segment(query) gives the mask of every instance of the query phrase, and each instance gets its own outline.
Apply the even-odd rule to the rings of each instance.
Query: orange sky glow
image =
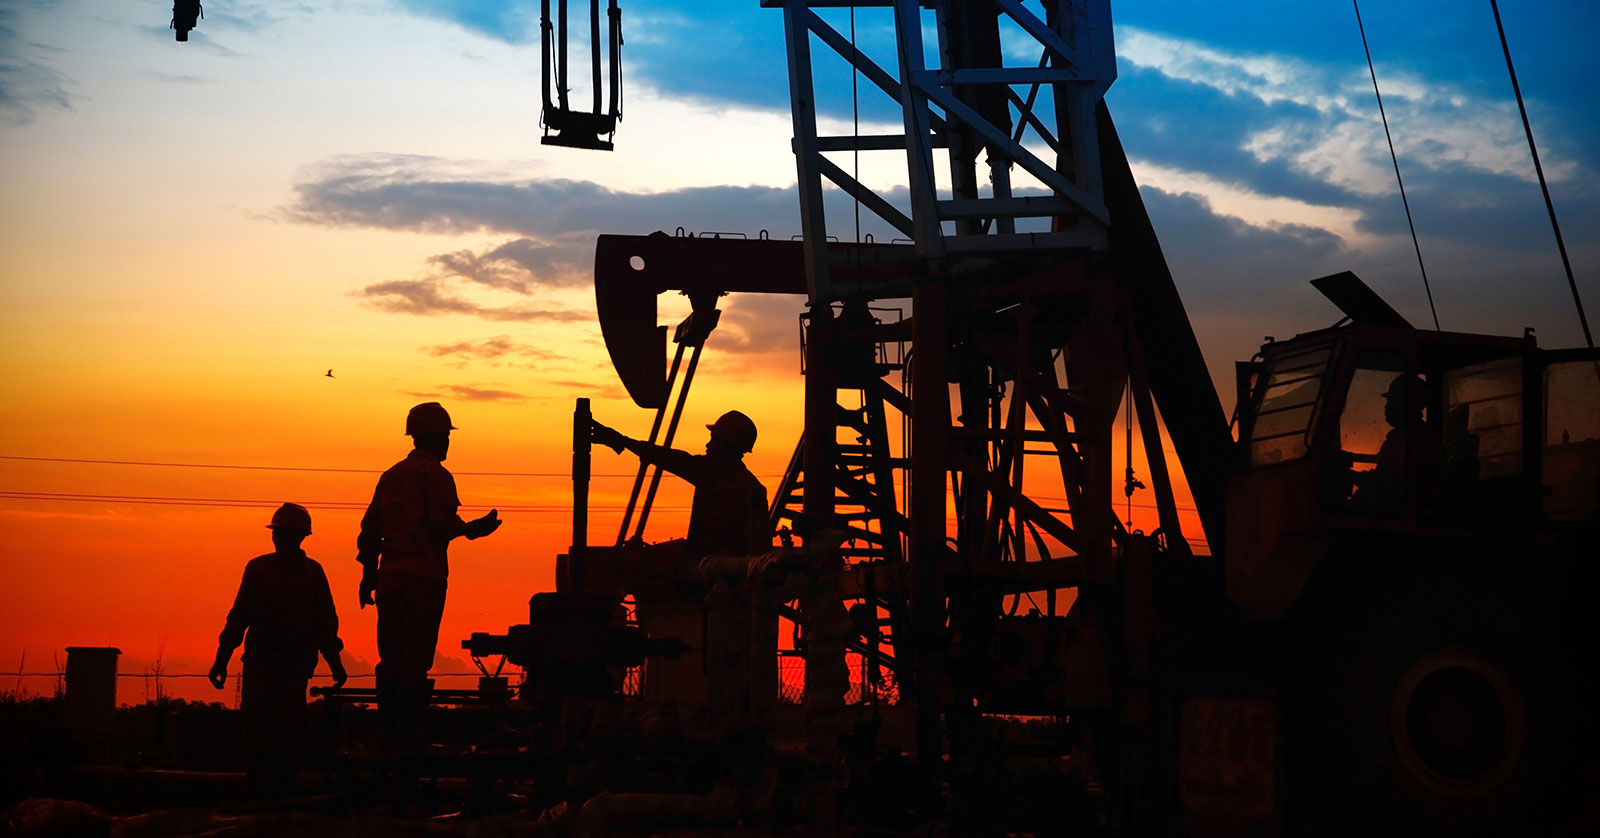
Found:
[[[596,418],[634,437],[647,436],[652,414],[632,404],[610,364],[594,314],[593,237],[742,223],[782,240],[800,231],[786,89],[766,105],[670,90],[662,64],[629,82],[629,112],[609,154],[540,146],[538,47],[423,16],[389,2],[218,10],[186,45],[173,43],[161,3],[93,4],[65,0],[0,8],[0,56],[32,72],[35,98],[8,98],[9,63],[0,74],[0,354],[8,385],[0,406],[0,693],[49,695],[69,645],[120,647],[122,702],[153,698],[157,666],[169,676],[203,676],[247,560],[272,549],[265,523],[282,501],[307,505],[315,530],[303,546],[328,572],[353,676],[376,664],[375,610],[357,608],[356,527],[381,471],[407,455],[404,414],[416,402],[442,401],[458,425],[448,458],[469,518],[498,507],[505,525],[489,539],[455,542],[436,672],[470,671],[461,640],[526,621],[528,597],[554,588],[554,558],[571,543],[570,429],[574,399],[589,398]],[[1409,235],[1388,192],[1390,158],[1375,114],[1359,57],[1292,59],[1327,34],[1229,59],[1218,45],[1131,26],[1118,31],[1122,78],[1109,94],[1132,161],[1226,411],[1232,404],[1233,361],[1249,358],[1262,340],[1328,327],[1340,314],[1304,283],[1317,276],[1355,268],[1416,324],[1428,319]],[[707,346],[682,423],[678,447],[701,451],[706,425],[728,408],[748,413],[761,429],[749,466],[774,493],[800,432],[799,300],[732,295]],[[1575,321],[1549,252],[1537,263],[1462,226],[1464,242],[1436,248],[1444,328],[1510,334],[1536,325],[1542,346],[1575,345]],[[1457,127],[1494,113],[1509,129],[1416,135],[1406,184],[1465,170],[1518,181],[1524,209],[1496,218],[1538,218],[1543,209],[1520,162],[1526,148],[1506,103],[1418,75],[1390,111]],[[612,544],[637,459],[594,451],[589,540]],[[1268,111],[1178,131],[1177,119],[1205,119],[1203,104],[1165,117],[1139,95],[1160,82],[1199,102]],[[645,536],[654,542],[684,534],[690,488],[667,477]],[[1546,158],[1559,194],[1594,195],[1592,170],[1573,161],[1587,130]],[[1185,151],[1218,128],[1259,130],[1211,156],[1236,168],[1202,171]],[[1580,277],[1593,299],[1598,225],[1575,224],[1570,236]],[[886,192],[905,186],[901,160],[875,156],[860,170],[863,183]],[[1178,460],[1170,456],[1185,535],[1206,550]],[[164,677],[162,694],[233,702],[196,677]],[[1043,500],[1061,495],[1045,467],[1032,465],[1027,488]],[[1134,495],[1133,527],[1154,530],[1153,491]],[[672,327],[689,311],[686,299],[663,294],[659,322]],[[487,257],[514,244],[540,256],[536,266]],[[1124,451],[1120,424],[1112,462],[1119,520]],[[1299,184],[1297,198],[1269,194],[1279,183]],[[1136,441],[1137,477],[1154,482]],[[856,130],[834,113],[827,130]],[[904,129],[861,123],[867,135]],[[1494,274],[1471,288],[1471,271]]]

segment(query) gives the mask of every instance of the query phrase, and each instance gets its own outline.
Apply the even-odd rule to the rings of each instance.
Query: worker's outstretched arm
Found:
[[[625,450],[635,453],[645,463],[657,466],[691,483],[698,483],[703,476],[699,458],[686,452],[630,438],[597,422],[593,422],[590,438],[596,443],[612,448],[619,453]]]

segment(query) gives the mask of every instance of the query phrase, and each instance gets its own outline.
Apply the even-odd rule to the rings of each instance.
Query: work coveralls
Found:
[[[376,668],[378,698],[390,746],[402,750],[419,748],[430,687],[426,676],[432,665],[445,602],[448,571],[447,548],[450,541],[467,533],[468,525],[457,514],[460,503],[453,477],[435,456],[419,448],[381,475],[372,500],[363,517],[358,538],[358,560],[369,573],[376,567],[377,638],[380,660]]]
[[[644,443],[632,445],[642,460],[675,474],[695,487],[683,561],[688,575],[711,587],[705,598],[704,665],[708,704],[718,718],[731,718],[742,711],[770,714],[777,699],[776,638],[777,620],[774,580],[748,572],[759,557],[772,551],[766,489],[741,461],[715,458]]]
[[[219,649],[230,654],[243,640],[242,709],[246,728],[244,742],[252,787],[259,792],[278,793],[292,789],[308,684],[319,655],[335,661],[344,646],[338,636],[338,620],[327,578],[321,565],[298,549],[291,554],[271,553],[250,560],[219,638]]]

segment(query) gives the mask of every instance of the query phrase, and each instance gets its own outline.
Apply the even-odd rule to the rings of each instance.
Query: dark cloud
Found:
[[[1343,204],[1354,197],[1347,189],[1293,169],[1287,160],[1261,160],[1245,148],[1253,135],[1276,125],[1309,136],[1328,129],[1327,122],[1313,108],[1286,101],[1268,104],[1246,96],[1228,94],[1206,85],[1168,77],[1153,69],[1134,67],[1121,69],[1117,83],[1106,98],[1128,156],[1164,166],[1203,173],[1215,180],[1236,182],[1263,194],[1290,197],[1317,205]]]
[[[439,399],[442,393],[463,401],[518,402],[528,398],[522,394],[511,391],[454,384],[439,385],[438,392],[407,392],[406,395],[421,399]]]
[[[697,229],[750,231],[794,228],[795,192],[790,188],[719,186],[691,188],[659,193],[622,193],[594,183],[561,179],[508,181],[474,179],[442,173],[450,161],[424,157],[377,155],[326,160],[310,178],[295,185],[296,200],[283,214],[297,222],[337,226],[356,226],[448,234],[499,232],[526,236],[549,244],[562,234],[599,230],[643,233],[692,225]]]
[[[1307,279],[1333,272],[1345,254],[1340,237],[1319,228],[1297,225],[1268,228],[1251,225],[1239,219],[1216,214],[1205,197],[1189,193],[1175,195],[1147,186],[1140,190],[1153,224],[1161,239],[1165,256],[1176,277],[1198,277],[1207,279],[1204,298],[1217,305],[1232,306],[1239,300],[1274,294],[1286,280]]]
[[[593,319],[592,313],[557,309],[542,309],[519,305],[495,306],[472,301],[455,292],[444,277],[426,277],[422,279],[389,281],[371,284],[353,293],[380,311],[418,315],[438,315],[457,314],[474,316],[493,321],[530,322],[581,322]]]
[[[442,385],[442,389],[448,392],[456,398],[465,401],[521,401],[526,397],[522,394],[510,391],[475,387],[466,385],[452,385]]]
[[[424,347],[422,351],[434,357],[464,360],[481,360],[526,359],[548,360],[564,358],[559,354],[519,342],[507,336],[498,336],[477,341],[468,341]]]
[[[200,21],[197,27],[189,32],[187,41],[172,46],[181,49],[209,53],[216,56],[226,58],[237,58],[245,55],[220,42],[216,37],[216,27],[207,25],[210,19]],[[165,45],[175,41],[175,34],[169,25],[159,25],[151,24],[140,27],[139,31],[146,40],[157,41]]]
[[[586,284],[589,280],[593,257],[594,240],[592,234],[562,235],[554,243],[544,243],[526,238],[516,239],[481,252],[462,250],[430,257],[429,262],[448,275],[462,278],[489,287],[525,294],[530,293],[535,286],[568,287]]]
[[[27,42],[23,36],[18,14],[12,9],[0,8],[0,123],[21,126],[33,122],[40,108],[72,111],[74,95],[68,92],[66,77],[29,54],[46,48]]]
[[[511,44],[529,43],[536,36],[541,4],[532,0],[399,0],[402,7],[418,15],[449,21],[473,32]],[[586,19],[586,4],[578,4],[573,12],[575,22]],[[584,9],[585,13],[577,13],[578,8]]]
[[[798,370],[800,333],[799,316],[807,307],[804,297],[792,295],[735,294],[724,298],[720,306],[724,311],[717,328],[706,343],[709,351],[742,355],[780,353]]]
[[[155,72],[149,72],[149,76],[159,81],[173,84],[194,85],[214,83],[211,79],[185,74],[174,74]]]

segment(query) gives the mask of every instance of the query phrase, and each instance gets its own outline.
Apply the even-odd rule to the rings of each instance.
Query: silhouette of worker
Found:
[[[452,418],[439,403],[431,402],[413,406],[406,419],[406,431],[416,445],[407,457],[387,470],[380,478],[372,500],[361,521],[357,559],[364,568],[358,596],[362,607],[375,602],[378,612],[377,637],[380,660],[376,668],[378,701],[388,747],[402,756],[420,751],[423,741],[423,724],[431,690],[427,674],[432,665],[446,597],[449,542],[461,535],[473,540],[493,533],[501,523],[496,509],[470,523],[457,515],[460,504],[453,476],[442,465],[448,454]]]
[[[703,456],[632,439],[596,421],[592,426],[592,441],[618,451],[630,450],[646,463],[657,466],[689,482],[695,490],[685,548],[687,560],[697,560],[707,555],[749,555],[769,550],[772,539],[765,488],[743,463],[743,456],[753,449],[758,432],[752,420],[739,411],[729,411],[707,427],[710,435]]]
[[[711,425],[703,456],[629,438],[598,422],[592,423],[591,440],[618,451],[633,451],[644,463],[655,465],[687,481],[695,488],[684,554],[686,575],[710,587],[706,597],[705,671],[708,699],[714,715],[725,719],[747,712],[769,713],[776,700],[776,602],[761,589],[774,586],[765,569],[772,563],[771,548],[772,535],[765,488],[743,463],[743,456],[753,448],[758,433],[754,424],[743,412],[729,411]]]
[[[296,748],[300,738],[308,682],[313,673],[319,653],[327,662],[336,688],[345,684],[347,674],[339,658],[343,645],[338,636],[338,620],[327,578],[320,564],[306,555],[299,545],[311,532],[311,519],[305,507],[287,502],[275,512],[269,525],[275,550],[248,562],[233,605],[228,614],[209,679],[219,691],[225,686],[229,661],[242,640],[244,645],[242,697],[247,765],[252,791],[261,796],[279,796],[293,791],[298,768]]]
[[[1398,513],[1405,509],[1407,502],[1407,445],[1413,420],[1423,418],[1422,405],[1411,404],[1413,391],[1423,394],[1426,383],[1420,376],[1403,373],[1395,377],[1385,392],[1384,420],[1391,426],[1376,454],[1373,470],[1354,474],[1355,490],[1351,498],[1352,505],[1374,512]],[[1417,459],[1417,473],[1424,506],[1435,503],[1444,455],[1443,445],[1432,434],[1426,422],[1417,421],[1420,436],[1413,447]]]

